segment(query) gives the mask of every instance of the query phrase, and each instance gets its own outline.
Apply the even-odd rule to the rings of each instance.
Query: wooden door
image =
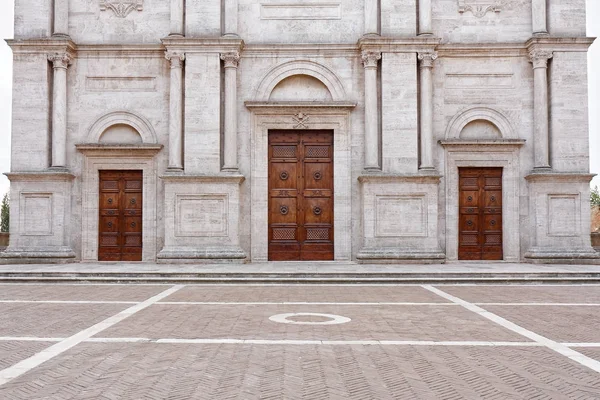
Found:
[[[333,227],[333,131],[270,131],[269,139],[269,260],[281,261],[286,260],[334,260]]]
[[[98,257],[99,261],[142,261],[142,171],[100,171],[100,197],[99,234],[99,252]]]
[[[459,260],[503,260],[502,225],[502,168],[459,168],[459,186],[460,190],[459,199],[460,214],[459,219]]]

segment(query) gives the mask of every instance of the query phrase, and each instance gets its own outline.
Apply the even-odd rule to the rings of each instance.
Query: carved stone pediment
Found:
[[[475,17],[481,18],[489,12],[500,12],[502,8],[502,3],[498,0],[458,0],[459,11],[461,14],[466,12],[470,10]]]
[[[108,8],[113,11],[117,17],[124,18],[128,15],[134,10],[143,11],[143,0],[100,0],[100,10],[105,12]]]

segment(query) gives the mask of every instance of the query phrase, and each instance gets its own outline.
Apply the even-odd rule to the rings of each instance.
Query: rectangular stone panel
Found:
[[[156,77],[118,77],[88,76],[86,79],[86,90],[96,92],[152,92],[156,91]]]
[[[21,193],[21,231],[23,236],[48,236],[52,235],[52,193]]]
[[[275,4],[261,4],[261,20],[324,20],[341,19],[341,3],[333,2],[313,2],[309,3],[293,2],[295,3]]]
[[[228,195],[224,194],[222,195],[181,195],[177,196],[176,205],[176,236],[183,237],[210,237],[221,236],[226,237],[228,234]]]
[[[446,75],[446,81],[445,86],[449,89],[477,89],[481,90],[496,89],[511,89],[514,87],[513,82],[513,74],[496,74],[474,73],[450,73]]]
[[[376,201],[376,228],[375,237],[381,237],[425,236],[427,236],[427,217],[425,195],[413,195],[409,196],[377,196]]]
[[[548,195],[548,236],[561,236],[570,237],[577,236],[579,232],[579,194],[575,194],[571,195]]]

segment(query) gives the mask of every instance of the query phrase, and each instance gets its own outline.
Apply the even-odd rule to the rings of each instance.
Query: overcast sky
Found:
[[[12,55],[10,49],[3,41],[0,45],[0,172],[6,172],[10,170],[10,142],[11,120],[11,92],[12,70]],[[600,88],[600,43],[600,39],[593,44],[589,52],[590,118],[590,134],[591,172],[600,173]],[[14,0],[0,0],[0,38],[13,38],[13,8]],[[587,22],[588,36],[596,37],[600,35],[600,0],[587,0]],[[7,192],[9,183],[5,175],[0,175],[0,196]],[[600,186],[600,177],[596,177],[593,183]]]

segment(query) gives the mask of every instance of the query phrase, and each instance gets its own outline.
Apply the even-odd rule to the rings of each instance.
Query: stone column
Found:
[[[224,0],[224,36],[231,36],[238,37],[238,0]]]
[[[68,28],[69,22],[69,0],[54,0],[54,11],[53,36],[65,37],[69,37],[69,32]]]
[[[364,25],[365,23],[364,29],[365,35],[379,35],[378,28],[378,6],[379,2],[376,0],[365,0],[364,6],[365,20]]]
[[[171,72],[170,75],[170,101],[169,134],[169,150],[168,169],[172,171],[179,171],[183,170],[183,128],[182,124],[183,118],[183,102],[182,79],[182,71],[185,58],[185,54],[181,52],[167,51],[165,54],[166,59],[170,61]]]
[[[539,169],[550,169],[549,156],[549,115],[548,92],[548,80],[547,75],[548,61],[553,55],[551,51],[539,50],[534,50],[530,52],[530,59],[533,65],[534,73],[534,154],[535,159],[534,168]]]
[[[420,35],[433,35],[432,22],[432,9],[431,0],[419,0],[419,26],[418,30]]]
[[[53,63],[54,74],[53,79],[52,127],[52,155],[51,168],[66,168],[67,114],[67,70],[72,61],[71,56],[67,53],[56,53],[48,56],[48,60]]]
[[[223,170],[235,171],[238,169],[237,150],[237,69],[239,62],[240,56],[238,52],[229,52],[221,54],[221,58],[224,62],[225,72],[225,92],[224,129],[224,161]]]
[[[170,9],[171,7],[170,32],[170,36],[184,36],[184,0],[171,0]]]
[[[547,9],[546,0],[532,0],[532,24],[533,34],[547,34]]]
[[[419,169],[433,169],[433,113],[433,79],[432,75],[433,63],[438,57],[436,52],[418,53],[418,58],[420,61],[420,146],[421,156]]]
[[[378,60],[382,57],[380,52],[367,51],[363,51],[362,58],[365,70],[365,164],[365,169],[380,169],[379,160],[380,149],[379,136],[379,121],[377,77]]]

